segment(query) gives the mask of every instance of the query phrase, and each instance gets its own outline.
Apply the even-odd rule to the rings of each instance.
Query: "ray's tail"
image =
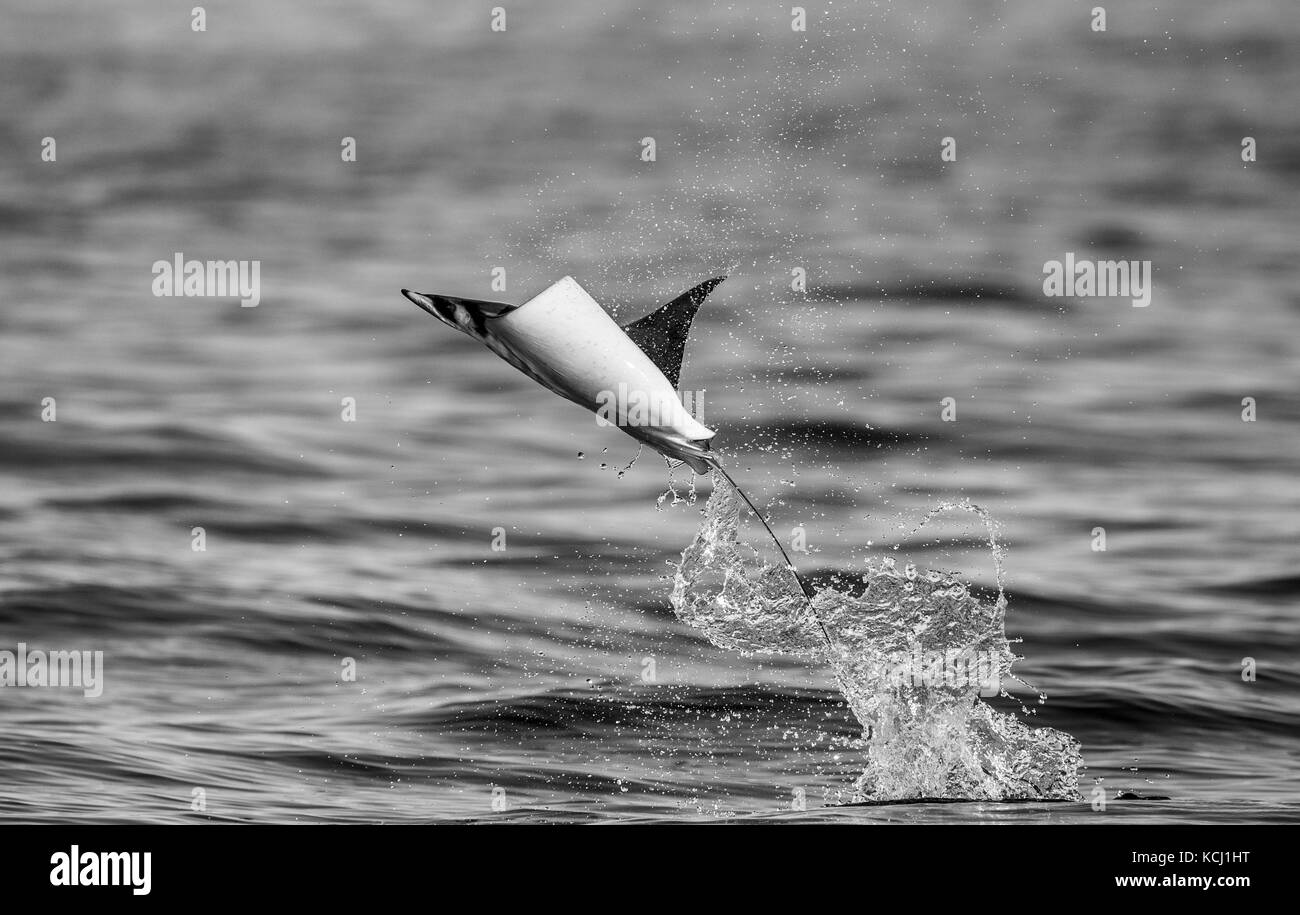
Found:
[[[745,492],[736,482],[722,465],[717,455],[711,453],[705,458],[709,465],[720,473],[737,492],[765,529],[785,561],[786,567],[793,576],[809,604],[809,608],[822,633],[828,647],[833,647],[833,643],[825,626],[810,605],[816,590],[807,582],[794,565],[780,540],[773,531],[765,517],[756,507]]]

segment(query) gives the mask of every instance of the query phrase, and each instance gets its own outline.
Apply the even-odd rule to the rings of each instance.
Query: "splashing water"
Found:
[[[998,563],[998,597],[991,603],[972,595],[962,583],[937,571],[923,574],[910,564],[900,573],[891,559],[873,561],[861,577],[843,578],[807,599],[788,568],[765,562],[759,552],[738,540],[740,493],[715,470],[702,525],[677,566],[671,602],[678,617],[701,632],[715,645],[749,654],[781,653],[828,664],[863,731],[866,767],[853,787],[856,802],[923,798],[1014,799],[1078,799],[1079,746],[1070,735],[1048,728],[1029,728],[1020,718],[980,701],[980,696],[1003,695],[1016,657],[1006,637],[999,548],[993,535],[989,538]]]

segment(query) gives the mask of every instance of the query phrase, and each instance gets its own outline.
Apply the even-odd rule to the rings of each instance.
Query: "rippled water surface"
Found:
[[[416,1],[209,4],[207,33],[191,33],[187,4],[3,0],[0,63],[0,645],[103,650],[106,691],[94,701],[67,690],[0,690],[0,816],[27,821],[337,821],[758,819],[893,822],[1293,821],[1300,811],[1297,599],[1300,238],[1300,23],[1289,0],[1125,4],[1099,36],[1069,1],[842,4],[812,10],[803,36],[770,4],[511,4],[504,34],[472,3],[434,12]],[[729,275],[700,312],[682,371],[729,466],[813,584],[828,647],[791,578],[778,567],[753,587],[782,606],[782,619],[672,601],[697,547],[738,507],[728,489],[675,472],[633,443],[410,306],[399,287],[519,301],[569,273],[624,322],[719,273]],[[1006,694],[884,688],[878,663],[919,646],[987,650]],[[1153,301],[1044,298],[1041,265],[1065,254],[1152,261]],[[174,256],[261,261],[262,303],[153,297],[151,264]],[[1259,161],[1241,162],[1242,137],[1258,139]],[[764,533],[746,519],[741,540],[762,548]],[[957,162],[939,160],[942,137],[956,137]],[[968,798],[968,803],[877,803],[924,797]],[[340,161],[341,138],[357,139],[357,162]],[[57,162],[40,161],[45,136],[57,138]],[[506,292],[489,289],[492,268],[505,268]]]

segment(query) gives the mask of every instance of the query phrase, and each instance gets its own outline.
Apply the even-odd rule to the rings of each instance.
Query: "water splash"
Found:
[[[864,769],[854,785],[854,800],[896,800],[925,797],[987,799],[1077,799],[1080,751],[1071,735],[1048,728],[1029,728],[1019,716],[996,710],[979,696],[1006,695],[1015,656],[1003,630],[1007,603],[1001,587],[1001,555],[992,521],[974,505],[942,506],[930,515],[955,507],[978,512],[990,526],[990,541],[998,567],[997,600],[982,600],[952,576],[933,571],[923,574],[909,564],[901,573],[892,559],[873,560],[861,576],[843,577],[808,600],[787,567],[764,560],[763,553],[739,540],[740,494],[716,471],[701,527],[677,566],[671,600],[676,614],[718,646],[750,654],[788,654],[829,666],[863,731]]]
[[[657,510],[662,510],[667,499],[672,496],[671,506],[675,506],[679,504],[694,505],[697,499],[696,475],[691,473],[686,494],[684,496],[677,490],[677,481],[673,478],[672,471],[682,464],[666,459],[669,469],[669,475],[667,488],[659,494],[656,500]]]

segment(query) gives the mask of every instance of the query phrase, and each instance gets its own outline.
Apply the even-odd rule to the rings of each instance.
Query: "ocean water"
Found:
[[[805,34],[772,4],[512,3],[504,33],[474,4],[211,3],[205,33],[191,32],[188,4],[0,1],[0,647],[103,651],[105,691],[0,688],[0,817],[27,822],[853,821],[860,822],[1276,822],[1300,819],[1297,442],[1300,438],[1300,212],[1300,23],[1289,0],[1124,4],[1096,34],[1086,5],[1056,0],[810,6]],[[737,505],[730,490],[665,463],[409,305],[400,287],[519,302],[568,273],[625,321],[708,277],[727,274],[698,317],[683,372],[727,465],[820,593],[813,603],[837,648],[823,650],[782,570],[757,571],[758,610],[789,594],[785,629],[681,583]],[[1005,695],[893,691],[868,664],[942,630],[967,642],[986,633]],[[1152,302],[1044,296],[1043,264],[1066,255],[1152,262]],[[151,265],[175,256],[259,261],[262,302],[153,296]],[[700,588],[743,557],[722,551],[707,560]],[[761,550],[765,534],[747,517],[739,533]]]

